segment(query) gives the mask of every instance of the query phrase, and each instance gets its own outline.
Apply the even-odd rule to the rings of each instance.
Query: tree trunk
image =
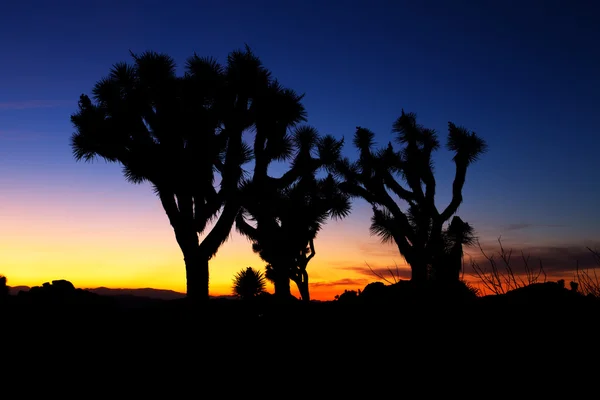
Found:
[[[462,269],[462,259],[463,253],[461,244],[457,244],[450,253],[449,258],[449,264],[448,266],[450,270],[450,279],[454,282],[460,281],[460,273]]]
[[[274,294],[278,299],[283,300],[287,300],[291,297],[290,278],[284,274],[280,274],[278,273],[276,278],[274,282],[274,289],[275,293]]]
[[[201,255],[197,249],[186,252],[184,258],[186,270],[187,293],[187,297],[195,303],[203,303],[208,301],[209,297],[209,258]]]
[[[422,262],[415,262],[412,264],[410,264],[411,268],[412,275],[411,277],[411,281],[415,283],[425,283],[428,279],[428,277],[427,264]]]
[[[273,269],[273,273],[274,295],[276,299],[280,301],[284,301],[288,300],[292,297],[291,293],[290,284],[290,277],[289,268],[286,268],[287,266],[284,260],[278,260],[277,262],[271,263]]]
[[[301,297],[302,301],[306,302],[310,302],[309,285],[308,278],[308,274],[306,271],[302,271],[302,273],[301,278],[295,281],[298,287]]]
[[[446,283],[454,283],[460,281],[460,272],[462,268],[462,247],[460,244],[454,247],[449,253],[440,253],[433,264],[436,280]]]

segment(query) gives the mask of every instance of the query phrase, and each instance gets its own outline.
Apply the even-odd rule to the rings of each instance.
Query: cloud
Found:
[[[411,279],[411,272],[410,267],[398,267],[397,270],[395,266],[390,268],[384,267],[378,267],[364,270],[363,273],[371,276],[375,276],[383,280],[384,279],[389,281],[402,280],[407,280]],[[360,273],[360,271],[356,271]]]
[[[74,105],[72,101],[58,100],[28,100],[26,101],[18,101],[0,102],[0,110],[22,110],[44,108],[52,108],[70,105]]]
[[[549,279],[556,279],[574,277],[578,270],[590,270],[594,268],[600,268],[600,264],[589,249],[584,246],[524,246],[520,248],[513,247],[509,259],[508,254],[512,249],[505,246],[508,264],[515,274],[520,275],[526,274],[528,270],[535,273],[543,271]],[[492,264],[481,252],[471,251],[465,258],[465,269],[467,273],[473,273],[473,261],[481,268],[488,271],[492,271]],[[503,273],[507,272],[506,265],[500,255],[500,247],[493,248],[489,246],[483,248],[486,255],[494,260],[499,271]],[[600,242],[589,246],[593,250],[600,249]]]
[[[513,223],[515,224],[510,224],[505,227],[504,230],[507,231],[513,231],[520,230],[532,227],[532,224],[526,223]]]
[[[541,224],[521,223],[511,223],[513,224],[509,224],[502,227],[502,230],[507,231],[515,231],[527,229],[532,228],[559,228],[566,227],[566,225],[556,224]]]
[[[379,257],[402,258],[395,244],[385,244],[378,242],[372,243],[374,242],[362,242],[356,245],[361,253],[366,256]]]
[[[317,282],[313,283],[309,283],[309,286],[314,287],[326,287],[349,286],[359,286],[363,287],[371,281],[364,279],[354,279],[347,278],[334,281]]]
[[[376,280],[383,280],[384,278],[389,281],[404,279],[411,279],[411,271],[409,266],[405,264],[400,265],[396,264],[391,266],[377,266],[369,264],[365,264],[364,266],[349,265],[345,266],[336,267],[336,269],[355,272],[355,273],[369,277]]]

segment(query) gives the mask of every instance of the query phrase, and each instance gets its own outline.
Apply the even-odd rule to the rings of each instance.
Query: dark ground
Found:
[[[243,389],[249,379],[255,386],[243,390],[257,391],[260,386],[318,387],[339,394],[357,395],[360,386],[366,383],[379,393],[395,386],[424,382],[423,390],[442,391],[447,383],[494,386],[496,381],[527,382],[531,390],[544,382],[573,390],[588,386],[597,379],[600,304],[597,299],[571,295],[564,291],[549,294],[532,290],[511,295],[464,300],[434,299],[406,299],[402,302],[316,302],[309,304],[296,303],[281,305],[268,301],[251,304],[236,300],[213,300],[205,307],[193,307],[185,300],[136,302],[79,292],[77,296],[34,298],[12,295],[0,312],[5,363],[12,374],[34,380],[60,376],[70,382],[84,382],[100,389],[123,387],[148,389],[148,384],[166,385],[183,380],[185,384],[218,385],[221,394]],[[594,380],[583,377],[590,373]],[[580,398],[571,393],[570,398]]]

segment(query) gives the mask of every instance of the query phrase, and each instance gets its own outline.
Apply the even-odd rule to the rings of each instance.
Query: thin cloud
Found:
[[[393,244],[375,243],[363,243],[358,244],[357,246],[361,253],[366,256],[377,257],[401,257],[397,247]]]
[[[582,270],[589,270],[600,267],[591,251],[584,246],[529,246],[531,247],[512,248],[512,252],[508,260],[510,268],[517,275],[524,275],[528,271],[537,272],[541,267],[546,274],[548,279],[555,277],[570,277],[577,273],[577,269]],[[474,251],[465,257],[465,266],[466,272],[473,272],[473,262],[481,268],[490,272],[493,264],[480,252]],[[499,247],[493,249],[488,247],[483,249],[486,255],[494,260],[500,272],[506,272],[506,265],[500,255]],[[600,244],[589,246],[592,250],[600,249]],[[505,246],[505,255],[510,252],[511,248]]]
[[[349,286],[364,286],[370,282],[366,279],[355,279],[345,278],[347,279],[342,279],[334,281],[317,282],[313,283],[309,283],[309,286],[314,287],[326,287]]]
[[[520,223],[513,223],[505,226],[503,226],[503,230],[506,231],[515,231],[527,229],[532,228],[559,228],[566,227],[566,225],[556,224],[542,224]]]
[[[411,279],[411,271],[409,265],[401,265],[397,264],[389,266],[375,266],[367,263],[363,266],[349,265],[336,267],[336,269],[347,271],[351,271],[358,274],[370,277],[372,279],[382,279],[382,277],[390,281],[402,279]]]
[[[65,106],[74,104],[70,101],[58,100],[30,100],[26,101],[18,101],[0,102],[0,110],[25,110],[30,109],[49,108],[53,108]]]
[[[505,228],[506,231],[512,231],[521,230],[532,227],[532,224],[526,223],[517,223],[513,224],[510,224],[507,226]]]
[[[381,267],[368,269],[361,271],[356,272],[362,273],[392,282],[398,280],[410,280],[412,275],[411,271],[410,269],[398,267],[398,270],[394,267],[386,268],[388,267]]]

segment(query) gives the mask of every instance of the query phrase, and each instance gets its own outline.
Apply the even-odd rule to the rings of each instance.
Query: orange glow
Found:
[[[184,293],[186,288],[183,258],[160,202],[146,187],[137,187],[115,178],[114,184],[98,186],[95,192],[75,191],[71,188],[25,187],[0,194],[2,228],[0,232],[0,274],[5,275],[10,286],[34,286],[57,279],[67,279],[80,288],[93,288],[102,286],[112,288],[145,288],[168,289]],[[370,208],[355,204],[352,215],[344,221],[330,221],[319,234],[315,243],[316,255],[308,265],[311,297],[315,300],[330,300],[347,290],[363,289],[368,283],[379,280],[368,267],[392,280],[388,267],[406,280],[410,276],[408,267],[394,244],[381,244],[378,238],[369,236]],[[230,295],[234,274],[249,266],[263,271],[265,263],[252,251],[249,241],[235,232],[210,262],[210,294],[215,295]],[[482,262],[477,248],[466,251]],[[464,277],[475,284],[479,282],[467,273]],[[299,297],[295,284],[291,282],[292,293]],[[273,293],[273,287],[269,284],[267,290]]]
[[[184,292],[186,287],[183,258],[160,202],[146,188],[115,182],[117,189],[111,188],[91,193],[74,192],[70,187],[44,191],[44,187],[26,188],[3,194],[0,200],[3,207],[3,227],[0,231],[0,274],[6,275],[10,286],[34,286],[57,279],[67,279],[80,288],[108,287],[113,288],[146,288],[167,289]],[[319,234],[315,243],[316,255],[308,266],[312,298],[316,300],[330,300],[345,290],[362,289],[368,282],[378,279],[367,270],[366,262],[373,268],[405,264],[394,246],[379,244],[378,239],[370,237],[368,231],[369,215],[358,210],[348,220],[328,223]],[[248,240],[233,231],[230,238],[210,262],[210,294],[215,295],[231,295],[232,278],[240,270],[249,266],[262,270],[265,264],[252,250]],[[298,297],[297,289],[292,281],[292,291]],[[268,289],[271,293],[273,289],[269,283]]]

